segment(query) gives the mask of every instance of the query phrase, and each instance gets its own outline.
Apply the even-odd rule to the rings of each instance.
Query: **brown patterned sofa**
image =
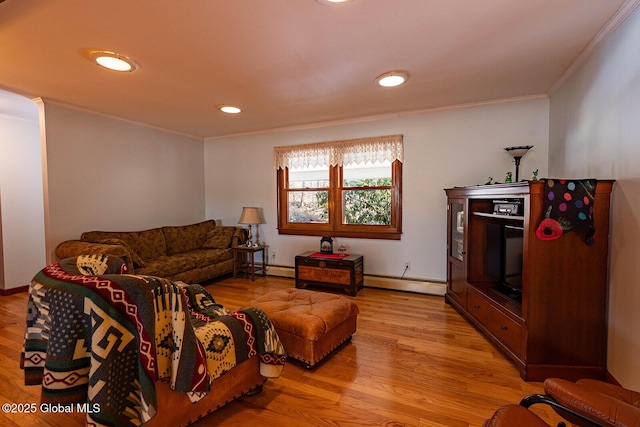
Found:
[[[122,258],[126,262],[130,274],[155,276],[188,283],[196,283],[222,275],[233,272],[233,255],[231,247],[246,242],[247,231],[240,227],[216,225],[216,220],[209,220],[199,223],[182,226],[168,226],[139,231],[118,232],[114,231],[91,231],[82,233],[80,240],[71,240],[60,243],[56,249],[56,258],[63,259],[80,255],[108,254]]]

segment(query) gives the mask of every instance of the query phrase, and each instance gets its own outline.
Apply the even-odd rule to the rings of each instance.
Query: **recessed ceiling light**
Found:
[[[340,6],[354,2],[356,0],[316,0],[318,3],[329,6]]]
[[[218,106],[218,109],[223,112],[231,114],[236,114],[241,112],[242,110],[240,107],[228,105],[220,105],[222,106]]]
[[[90,54],[91,59],[101,66],[114,71],[131,72],[135,70],[141,66],[134,60],[123,55],[108,51],[95,51]]]
[[[408,73],[404,71],[392,71],[383,74],[377,77],[376,81],[379,86],[386,87],[395,87],[404,84],[408,79]]]

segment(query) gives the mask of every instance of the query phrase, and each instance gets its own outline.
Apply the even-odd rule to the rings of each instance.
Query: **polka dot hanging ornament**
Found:
[[[586,232],[585,241],[588,245],[593,245],[595,229],[593,223],[593,214],[594,198],[597,180],[593,179],[572,180],[556,179],[545,179],[544,204],[544,215],[536,231],[536,236],[542,240],[554,240],[559,238],[565,233],[572,231]]]

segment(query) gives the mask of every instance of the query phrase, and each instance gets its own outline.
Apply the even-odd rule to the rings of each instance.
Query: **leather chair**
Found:
[[[582,379],[575,382],[562,379],[551,378],[544,381],[544,389],[546,394],[535,394],[527,396],[521,400],[520,405],[511,404],[503,406],[496,411],[491,419],[484,422],[483,427],[542,427],[549,425],[528,409],[532,404],[546,404],[550,406],[563,418],[575,426],[586,427],[640,427],[640,393],[620,386],[592,379]],[[562,421],[558,427],[566,425]]]
[[[620,386],[592,379],[582,379],[575,382],[562,379],[551,378],[544,381],[544,389],[547,397],[551,398],[557,405],[550,403],[559,415],[578,426],[590,426],[597,425],[609,427],[640,427],[640,393]],[[591,423],[582,419],[578,419],[575,415],[591,420]]]
[[[482,427],[552,427],[542,419],[528,409],[532,405],[538,403],[546,404],[551,406],[566,420],[572,423],[573,426],[603,427],[600,424],[561,405],[550,396],[542,394],[533,394],[522,399],[519,405],[513,404],[504,405],[497,410],[490,419],[486,420]],[[556,425],[556,427],[566,427],[567,425],[563,420]]]
[[[549,424],[548,424],[535,414],[523,406],[513,404],[509,404],[501,407],[494,413],[492,417],[484,422],[483,427],[549,427]]]

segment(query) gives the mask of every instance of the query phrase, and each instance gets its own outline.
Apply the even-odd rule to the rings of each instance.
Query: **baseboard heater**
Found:
[[[446,292],[446,282],[433,281],[411,278],[405,278],[385,276],[369,275],[365,274],[364,283],[365,288],[366,287],[413,292],[430,295],[444,296]],[[272,276],[295,278],[295,268],[289,266],[267,265],[267,275]]]

